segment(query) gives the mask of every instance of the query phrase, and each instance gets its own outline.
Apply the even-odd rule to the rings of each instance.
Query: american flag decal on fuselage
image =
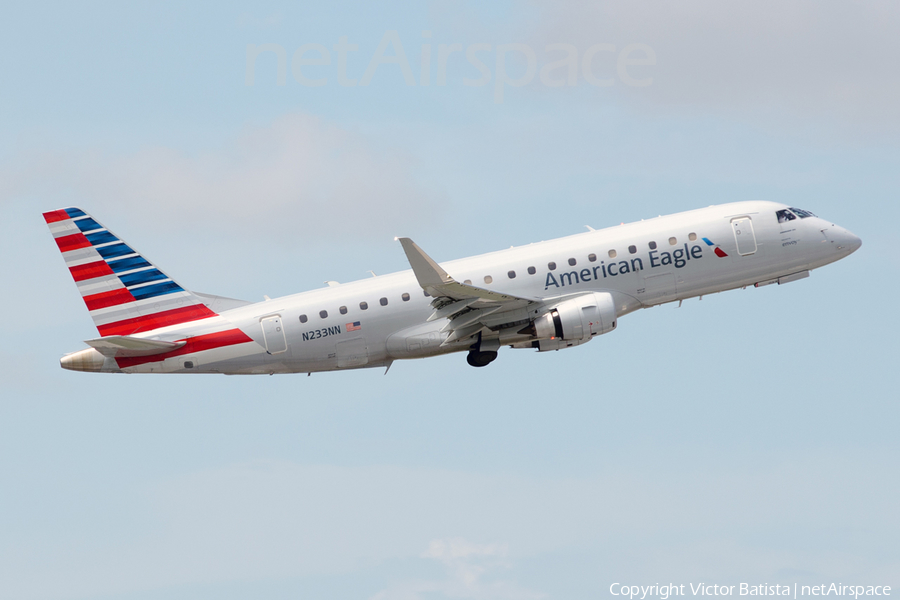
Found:
[[[44,217],[101,336],[118,335],[129,335],[163,327],[216,316],[200,299],[182,287],[85,212],[78,208],[67,208],[43,213]]]

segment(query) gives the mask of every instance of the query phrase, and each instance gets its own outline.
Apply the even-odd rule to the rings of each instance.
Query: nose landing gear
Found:
[[[467,358],[468,364],[474,367],[482,367],[486,366],[497,358],[498,352],[500,345],[498,338],[488,339],[484,339],[479,332],[477,340],[470,348]]]

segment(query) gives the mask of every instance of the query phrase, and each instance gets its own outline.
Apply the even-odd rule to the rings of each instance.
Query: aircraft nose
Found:
[[[861,247],[862,242],[860,238],[847,230],[843,230],[841,237],[840,245],[850,253],[853,253]]]

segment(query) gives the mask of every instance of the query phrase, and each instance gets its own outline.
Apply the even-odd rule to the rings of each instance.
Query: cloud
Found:
[[[717,472],[641,468],[600,473],[582,479],[536,478],[385,466],[356,467],[314,466],[272,461],[245,463],[193,473],[125,493],[112,490],[106,504],[91,503],[90,512],[99,521],[81,519],[77,536],[63,524],[49,546],[33,535],[21,539],[11,531],[0,546],[0,576],[11,596],[23,598],[68,598],[179,586],[353,573],[363,565],[402,565],[395,583],[378,582],[378,600],[415,600],[440,594],[448,598],[538,598],[541,594],[521,586],[517,563],[549,557],[563,551],[595,557],[597,582],[651,574],[663,578],[773,578],[785,568],[841,577],[881,573],[896,561],[896,552],[873,558],[868,548],[888,543],[899,525],[890,508],[898,483],[883,476],[883,460],[874,453],[855,457],[819,454],[779,461],[760,456],[758,466],[736,468],[731,462]],[[79,512],[63,488],[48,497],[47,511],[54,511],[54,497],[69,512]],[[866,490],[867,500],[859,505],[859,490]],[[758,539],[774,540],[760,548]]]
[[[617,83],[614,91],[627,97],[631,106],[666,115],[696,111],[716,111],[769,116],[781,114],[802,122],[811,117],[817,125],[829,128],[860,129],[867,133],[900,132],[900,116],[895,108],[900,100],[900,81],[892,75],[895,70],[894,59],[900,52],[900,40],[892,27],[900,17],[900,4],[883,1],[850,4],[820,3],[809,0],[787,3],[772,0],[720,3],[713,0],[690,0],[678,3],[590,2],[566,0],[550,3],[534,3],[541,13],[540,24],[529,32],[536,47],[558,42],[576,44],[582,51],[596,43],[614,43],[618,50],[631,43],[647,44],[656,51],[657,63],[654,67],[638,67],[639,77],[653,76],[650,87],[632,88]]]
[[[436,597],[502,600],[537,600],[547,595],[526,589],[512,582],[496,577],[496,573],[513,565],[506,559],[509,545],[500,543],[482,544],[471,543],[461,538],[432,540],[421,558],[437,560],[446,568],[446,578],[431,580],[413,580],[396,583],[372,596],[371,600],[417,600]]]
[[[490,544],[486,545],[472,544],[461,538],[455,538],[449,540],[439,539],[431,541],[428,548],[422,556],[428,558],[434,558],[446,563],[451,563],[460,559],[483,556],[505,556],[508,552],[508,546],[504,544]]]
[[[270,240],[272,236],[290,234],[316,241],[336,234],[379,237],[393,235],[404,224],[430,220],[438,204],[434,195],[416,181],[414,157],[390,148],[381,148],[364,136],[305,114],[290,114],[266,126],[248,127],[221,148],[192,153],[173,147],[145,147],[129,154],[117,154],[108,149],[47,146],[23,149],[18,156],[0,167],[0,203],[19,202],[41,197],[45,209],[56,208],[58,203],[82,205],[99,216],[123,213],[170,231],[188,223],[241,234],[241,239]],[[247,228],[248,217],[252,217],[253,228]]]

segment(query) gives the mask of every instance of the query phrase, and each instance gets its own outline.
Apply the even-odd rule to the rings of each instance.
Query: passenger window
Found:
[[[608,255],[611,258],[615,258],[617,257],[617,253],[616,250],[612,249],[613,250],[609,250]]]
[[[657,247],[657,243],[654,241],[650,241],[649,243],[649,247],[651,250],[655,250]]]
[[[360,302],[359,306],[361,310],[367,310],[368,306],[367,302],[363,301],[361,302]]]
[[[410,296],[409,293],[403,293],[401,297],[404,302],[410,300]]]
[[[388,300],[386,297],[382,297],[380,300],[380,304],[383,306],[387,306],[388,304]]]
[[[424,296],[426,297],[430,297],[430,294],[426,291],[423,290]]]
[[[341,306],[339,309],[340,314],[345,315],[347,314],[348,310],[346,306]]]
[[[597,258],[596,254],[592,253],[588,255],[588,258],[589,262],[594,262],[598,259]]]
[[[555,270],[557,265],[556,264],[555,262],[551,262],[549,263],[548,264],[548,269],[552,271],[553,270]]]
[[[675,245],[677,244],[677,239],[674,237],[670,237],[668,241],[670,245],[674,246]]]
[[[569,259],[568,260],[568,264],[571,266],[575,266],[577,262],[575,258],[571,258]]]
[[[472,283],[473,282],[469,279],[465,279],[467,280],[464,280],[464,284],[471,285]]]
[[[636,246],[632,245],[631,244],[628,248],[629,253],[631,254],[635,254],[637,251],[637,250]]]
[[[484,282],[487,284],[493,283],[492,282],[492,276],[488,275],[487,274],[484,278]]]
[[[328,314],[326,310],[323,310],[319,312],[319,314],[320,318],[325,319],[328,317]]]
[[[516,272],[513,270],[512,270],[508,272],[508,275],[509,279],[514,279],[516,276]]]
[[[303,314],[299,316],[299,319],[301,323],[305,323],[309,320],[308,319],[307,315]]]
[[[689,236],[689,240],[691,241],[695,241],[697,240],[697,236],[696,233],[690,233]]]
[[[529,266],[527,270],[528,274],[533,275],[536,273],[536,268],[532,266]]]

